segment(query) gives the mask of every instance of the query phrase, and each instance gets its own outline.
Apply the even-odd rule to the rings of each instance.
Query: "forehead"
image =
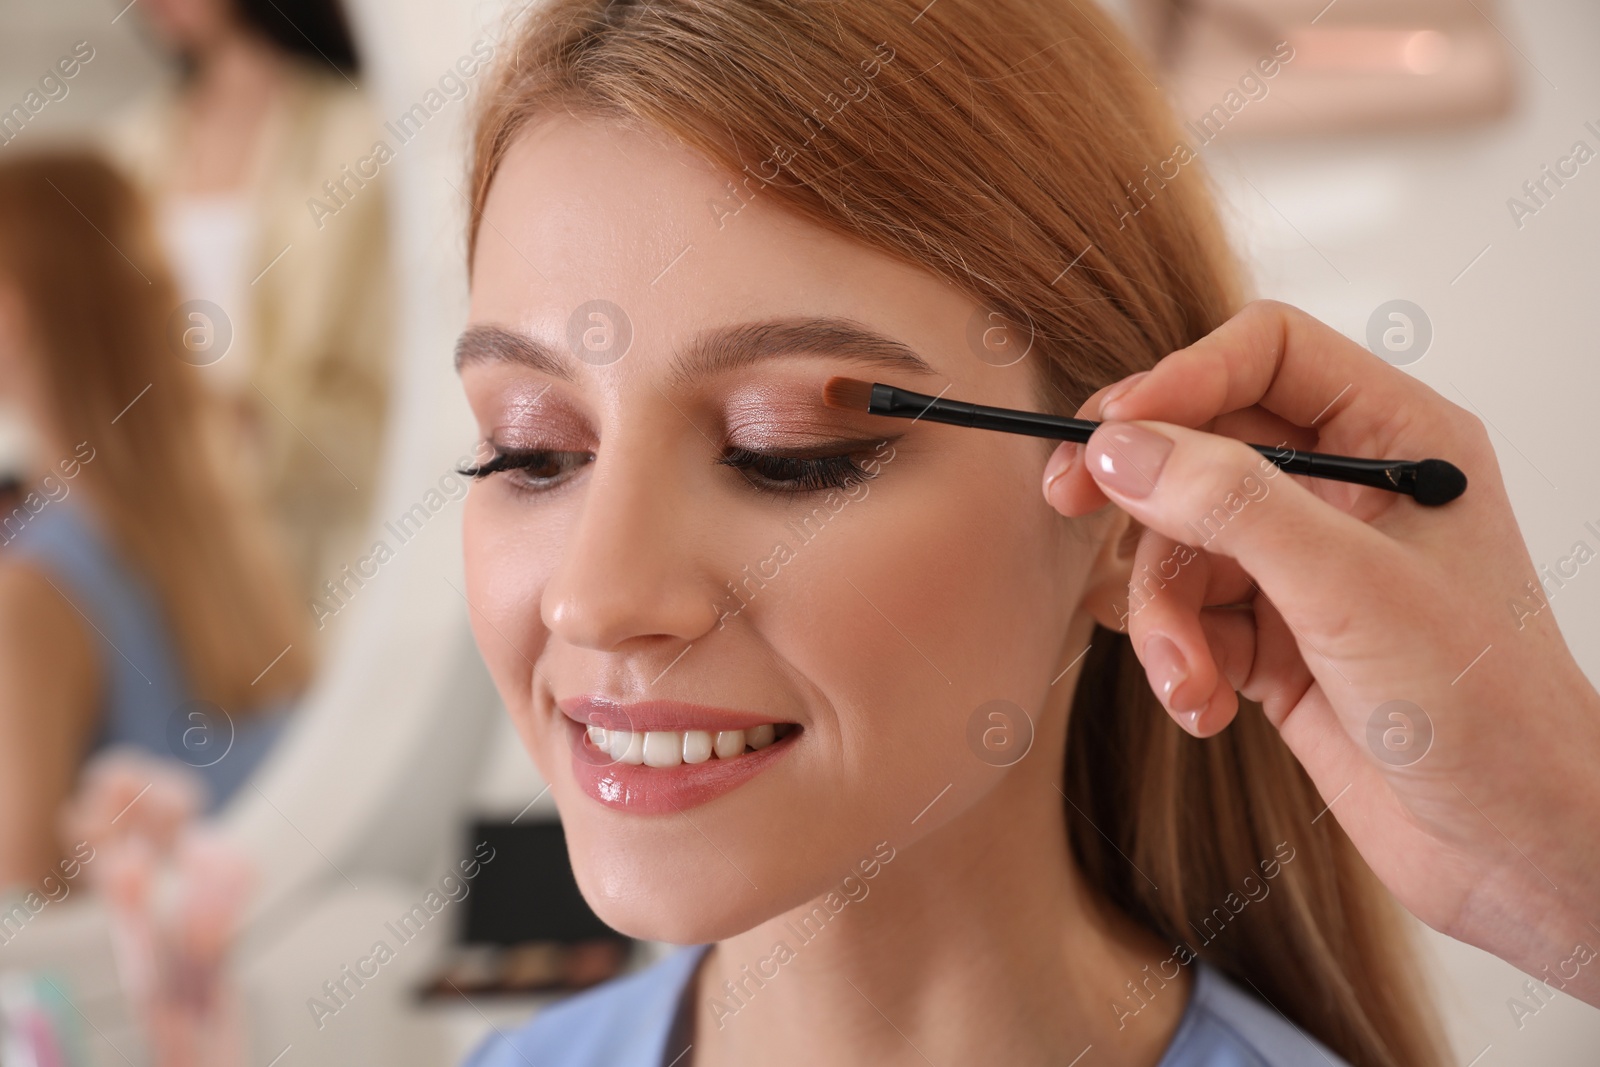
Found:
[[[854,320],[918,348],[915,337],[964,330],[966,297],[937,278],[781,209],[754,176],[745,183],[658,132],[635,129],[607,120],[562,115],[527,129],[512,145],[496,174],[480,221],[473,277],[471,321],[503,326],[559,344],[574,314],[600,300],[616,307],[629,321],[636,342],[668,337],[674,349],[709,325],[758,319],[825,316]]]

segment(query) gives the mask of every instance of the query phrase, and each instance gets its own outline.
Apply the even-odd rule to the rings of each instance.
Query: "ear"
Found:
[[[1109,516],[1103,521],[1104,537],[1089,575],[1083,596],[1082,605],[1100,625],[1119,632],[1126,632],[1128,613],[1129,585],[1138,544],[1145,528],[1126,512],[1114,505],[1108,505]]]

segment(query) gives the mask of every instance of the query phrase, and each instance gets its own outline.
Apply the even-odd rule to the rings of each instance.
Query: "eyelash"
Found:
[[[729,445],[718,463],[739,470],[754,489],[778,495],[786,495],[835,489],[844,489],[871,479],[877,475],[858,466],[851,453],[807,457],[757,452]]]
[[[845,489],[876,477],[876,473],[865,470],[856,463],[851,453],[816,456],[800,456],[758,452],[729,445],[717,463],[738,470],[754,490],[777,495],[796,495],[833,489]],[[534,493],[552,490],[568,479],[582,464],[593,460],[593,453],[546,450],[497,450],[494,456],[481,465],[458,469],[457,474],[477,480],[499,473],[514,472],[520,475],[511,484],[520,491]],[[552,464],[557,468],[553,473],[541,476],[528,473],[542,467],[548,469]]]
[[[498,473],[514,473],[518,476],[512,480],[513,487],[522,492],[541,492],[551,490],[566,480],[584,462],[592,461],[593,453],[550,450],[509,450],[496,447],[494,456],[478,466],[458,469],[457,473],[477,481]],[[555,473],[542,476],[530,473],[553,463],[557,468]],[[572,463],[575,457],[581,463]]]

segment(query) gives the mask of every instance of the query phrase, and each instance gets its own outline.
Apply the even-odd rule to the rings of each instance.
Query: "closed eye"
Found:
[[[869,470],[858,464],[855,457],[867,451],[867,445],[887,443],[881,442],[843,442],[801,452],[760,452],[736,446],[727,446],[718,463],[738,470],[753,489],[770,494],[787,495],[847,488],[877,477],[877,464]],[[457,469],[458,474],[478,480],[499,474],[510,474],[512,487],[523,492],[546,492],[562,485],[595,460],[593,452],[537,449],[525,450],[496,448],[495,454],[481,465]]]
[[[862,450],[859,445],[846,445],[850,451],[838,452],[839,445],[833,445],[819,455],[815,449],[808,453],[782,453],[760,452],[729,445],[719,463],[740,471],[753,488],[775,494],[795,494],[845,488],[876,478],[876,472],[863,469],[854,459]]]
[[[552,489],[566,481],[596,458],[593,453],[573,451],[497,449],[494,456],[481,465],[458,469],[457,474],[475,479],[483,479],[495,474],[510,473],[513,487],[523,491],[538,492]]]

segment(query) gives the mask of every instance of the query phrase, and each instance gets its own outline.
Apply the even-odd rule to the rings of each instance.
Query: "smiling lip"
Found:
[[[557,702],[565,720],[574,777],[583,792],[608,807],[637,814],[672,814],[710,802],[745,783],[785,756],[804,731],[798,728],[764,748],[746,752],[731,759],[713,758],[701,763],[659,767],[615,761],[588,738],[588,725],[633,732],[666,731],[670,732],[740,730],[771,723],[773,719],[739,711],[665,701],[655,701],[626,705],[595,697],[579,697]]]

